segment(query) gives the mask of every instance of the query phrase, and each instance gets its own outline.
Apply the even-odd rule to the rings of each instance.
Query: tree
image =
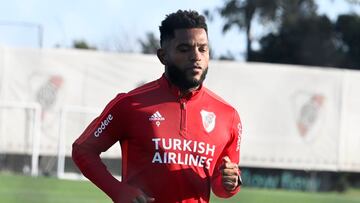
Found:
[[[288,20],[280,26],[278,33],[271,33],[264,37],[260,41],[261,50],[255,53],[254,60],[259,61],[275,63],[297,64],[321,66],[338,66],[344,55],[338,50],[338,43],[336,35],[334,31],[334,26],[327,16],[309,16]]]
[[[295,0],[287,1],[285,0],[281,2],[280,10],[281,16],[280,23],[283,24],[289,23],[291,24],[295,23],[300,19],[307,19],[318,16],[316,10],[317,12],[317,6],[313,0]]]
[[[254,53],[254,61],[277,63],[296,64],[345,68],[354,69],[360,69],[360,16],[353,14],[339,15],[337,21],[333,23],[325,16],[305,16],[291,20],[285,20],[277,33],[271,33],[263,37],[260,41],[260,50]]]
[[[142,53],[147,54],[156,54],[158,49],[159,49],[160,44],[160,40],[157,38],[156,38],[154,33],[150,32],[149,31],[146,35],[146,39],[144,40],[139,39],[140,44],[142,49]]]
[[[235,60],[235,56],[229,51],[225,54],[222,55],[217,59],[221,60],[230,61],[234,61]]]
[[[241,1],[237,0],[228,0],[223,7],[218,10],[220,14],[225,20],[223,28],[223,32],[225,33],[230,30],[231,26],[236,26],[240,29],[245,29],[246,34],[247,48],[247,60],[251,60],[251,55],[252,51],[251,44],[252,41],[250,33],[252,25],[252,21],[256,12],[259,10],[260,14],[265,18],[275,18],[275,7],[278,0],[271,1],[267,0],[245,0]]]
[[[246,34],[247,48],[247,61],[253,61],[252,49],[251,47],[252,43],[251,32],[252,24],[255,18],[258,17],[260,23],[264,24],[273,23],[278,25],[291,14],[291,16],[295,16],[295,14],[300,14],[303,12],[307,14],[316,12],[316,7],[313,0],[270,0],[227,0],[224,6],[218,9],[218,11],[225,20],[223,28],[224,33],[234,26],[238,27],[240,30],[245,29]]]
[[[360,16],[353,14],[349,15],[340,15],[337,20],[335,24],[336,32],[339,39],[339,45],[340,49],[346,57],[341,62],[340,66],[353,69],[360,69]]]
[[[75,40],[73,43],[72,47],[76,49],[86,49],[95,50],[98,48],[94,47],[93,47],[89,45],[88,44],[85,40]]]

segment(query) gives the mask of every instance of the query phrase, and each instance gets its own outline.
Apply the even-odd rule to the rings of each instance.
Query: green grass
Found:
[[[99,203],[112,202],[103,193],[89,182],[87,181],[76,181],[60,180],[53,178],[40,177],[38,178],[6,174],[0,174],[0,203],[73,203]],[[360,203],[360,190],[353,189],[343,194],[335,193],[317,193],[301,192],[278,190],[271,190],[247,188],[243,188],[241,192],[231,199],[220,199],[212,196],[212,203],[217,203],[224,202],[233,203],[237,202],[242,203]]]
[[[236,202],[243,203],[360,203],[360,190],[353,190],[355,189],[350,190],[344,194],[336,193],[335,192],[319,193],[302,192],[279,190],[274,190],[256,189],[253,188],[249,189],[242,189],[236,196],[231,199],[225,200],[214,197],[212,202],[225,202],[232,203]]]
[[[61,180],[54,178],[39,177],[35,178],[26,176],[4,175],[0,175],[0,202],[3,203],[83,203],[81,202],[91,203],[112,202],[105,195],[88,181],[77,181]]]

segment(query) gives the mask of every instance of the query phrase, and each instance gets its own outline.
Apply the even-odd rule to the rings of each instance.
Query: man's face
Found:
[[[190,29],[181,29],[175,30],[175,37],[167,42],[164,48],[164,58],[163,62],[165,65],[165,71],[171,82],[178,86],[180,89],[185,90],[198,87],[203,81],[205,79],[208,67],[209,57],[208,37],[205,30],[200,28],[194,28]]]

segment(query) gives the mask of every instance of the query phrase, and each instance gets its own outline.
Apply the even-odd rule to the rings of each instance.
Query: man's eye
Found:
[[[209,49],[206,47],[200,47],[199,50],[201,52],[205,52]]]
[[[189,49],[190,48],[184,47],[180,47],[177,49],[181,52],[187,52]]]

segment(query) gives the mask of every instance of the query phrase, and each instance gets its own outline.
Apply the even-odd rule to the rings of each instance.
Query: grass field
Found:
[[[101,203],[112,202],[104,194],[89,182],[85,181],[76,181],[60,180],[53,178],[47,178],[43,177],[35,178],[23,176],[18,176],[6,174],[0,174],[0,202],[3,203],[80,203]],[[300,192],[277,190],[269,190],[259,189],[243,188],[241,192],[236,196],[230,199],[220,199],[213,196],[211,202],[216,203],[224,202],[231,203],[316,203],[360,203],[360,190],[356,190],[352,189],[343,194],[335,193],[316,193]]]

